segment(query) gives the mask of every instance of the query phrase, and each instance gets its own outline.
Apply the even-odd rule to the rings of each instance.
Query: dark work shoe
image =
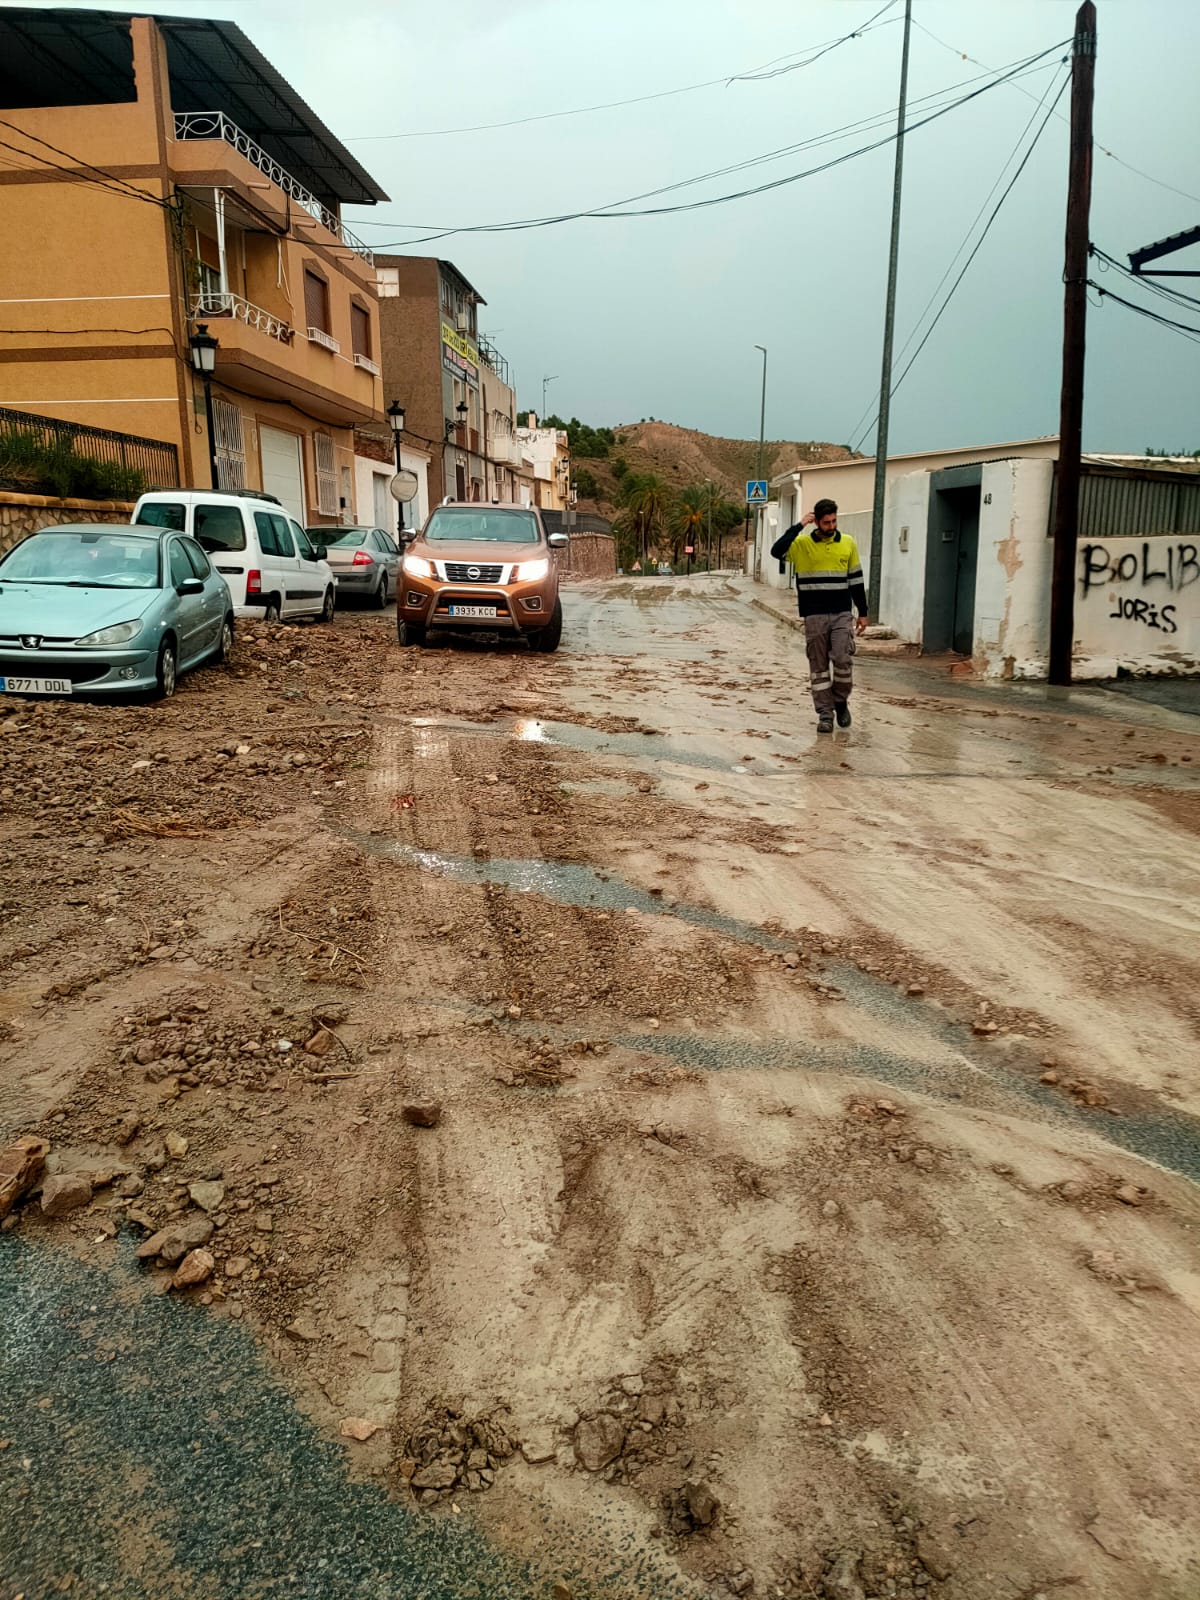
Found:
[[[847,728],[851,726],[852,718],[848,704],[843,702],[838,704],[835,709],[837,725],[841,728]]]
[[[833,717],[829,714],[823,714],[818,718],[817,727],[817,733],[832,733],[834,725]]]

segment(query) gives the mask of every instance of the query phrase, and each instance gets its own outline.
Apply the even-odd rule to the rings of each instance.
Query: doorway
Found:
[[[304,482],[300,437],[292,433],[260,424],[259,433],[261,460],[261,475],[263,490],[275,496],[289,513],[303,525],[307,522],[305,507]]]
[[[951,650],[969,657],[973,652],[982,468],[978,465],[944,469],[931,475],[927,542],[922,641],[922,653],[938,653]]]

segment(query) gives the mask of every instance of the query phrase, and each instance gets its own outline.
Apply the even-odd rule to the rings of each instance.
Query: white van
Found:
[[[131,521],[135,524],[165,527],[190,535],[205,551],[229,588],[237,617],[276,619],[312,616],[331,622],[335,610],[337,581],[322,545],[316,544],[273,495],[247,489],[235,492],[180,489],[147,491],[137,501]]]

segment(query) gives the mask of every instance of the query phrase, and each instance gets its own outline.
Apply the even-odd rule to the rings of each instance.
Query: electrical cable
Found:
[[[875,27],[889,25],[878,21],[897,1],[887,0],[886,4],[858,29],[830,41],[796,50],[744,72],[620,100],[476,125],[348,137],[346,143],[384,141],[429,137],[442,137],[501,129],[603,111],[677,96],[717,86],[727,86],[740,81],[765,81],[807,66],[841,45],[864,35]],[[805,59],[785,65],[775,65],[797,55],[805,55]]]
[[[1120,305],[1169,329],[1180,333],[1200,343],[1200,327],[1182,323],[1165,317],[1149,308],[1137,305],[1091,279],[1086,282],[1103,298],[1111,299]]]
[[[96,175],[97,180],[105,180],[99,186],[126,193],[133,197],[167,210],[174,209],[170,203],[147,193],[104,169],[99,168],[33,134],[0,116],[0,125],[75,163],[79,167]],[[4,141],[0,141],[9,149],[62,171],[68,171],[31,151],[25,151]]]
[[[1088,252],[1100,261],[1102,271],[1112,269],[1122,274],[1126,279],[1143,287],[1164,298],[1170,303],[1184,309],[1200,308],[1200,299],[1165,284],[1148,275],[1136,272],[1091,242]]]
[[[1200,196],[1192,194],[1147,173],[1118,157],[1115,152],[1097,143],[1096,148],[1100,149],[1105,156],[1134,174],[1166,190],[1196,203],[1200,203]],[[977,59],[951,45],[914,17],[912,24],[941,47],[974,65],[985,65]],[[1068,121],[1065,115],[1061,120]],[[1029,93],[1022,89],[1021,93]]]
[[[1053,85],[1052,79],[1036,103],[1034,111],[1024,126],[954,254],[915,322],[896,359],[900,362],[918,334],[925,320],[963,252],[967,247],[988,206],[1002,183],[1011,164],[1017,157]],[[846,437],[861,443],[874,423],[866,423],[872,407],[878,404],[881,392],[877,388],[873,396]]]
[[[413,239],[372,247],[381,251],[423,243],[463,233],[497,233],[523,231],[585,219],[608,220],[638,216],[657,216],[710,208],[775,190],[816,175],[893,143],[898,133],[892,132],[883,138],[845,153],[815,167],[787,175],[753,187],[680,205],[626,209],[635,201],[674,191],[714,175],[710,174],[684,180],[595,208],[545,217],[522,219],[507,223],[468,225],[445,228]],[[966,95],[939,108],[905,129],[905,136],[979,97],[1021,72],[1035,69],[1037,64],[1070,41],[1060,40],[1047,49],[1019,63],[1008,72]],[[768,157],[757,157],[738,165],[754,164]]]
[[[174,339],[174,329],[160,325],[154,327],[137,329],[117,328],[56,329],[34,328],[0,328],[0,335],[77,336],[90,336],[96,334],[144,335],[155,332],[164,332]]]
[[[1000,197],[981,234],[920,342],[890,390],[894,395],[918,358],[951,302],[956,291],[977,255],[999,213],[1037,146],[1060,99],[1071,79],[1071,74],[1066,73],[1055,97],[1020,162]],[[878,413],[861,437],[867,435],[878,420]]]

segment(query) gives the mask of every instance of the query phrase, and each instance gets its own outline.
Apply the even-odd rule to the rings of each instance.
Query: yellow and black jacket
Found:
[[[800,524],[794,524],[776,541],[771,550],[772,558],[788,561],[796,573],[796,590],[800,616],[850,612],[852,601],[861,616],[867,616],[868,605],[861,562],[855,539],[838,531],[824,537],[803,532]]]

